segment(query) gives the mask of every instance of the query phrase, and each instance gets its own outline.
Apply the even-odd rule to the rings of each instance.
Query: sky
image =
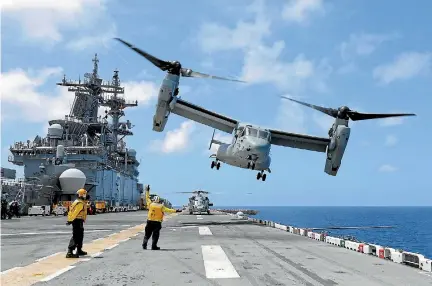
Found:
[[[306,0],[248,1],[244,0],[190,1],[96,0],[56,1],[2,0],[1,28],[1,162],[3,167],[15,167],[8,162],[9,146],[16,141],[32,139],[37,135],[46,136],[49,119],[63,118],[68,113],[73,100],[73,94],[55,84],[66,74],[66,78],[76,80],[92,70],[92,58],[96,52],[99,58],[99,75],[109,81],[117,68],[128,100],[138,100],[138,107],[126,109],[127,118],[134,124],[134,136],[127,138],[128,147],[136,149],[140,160],[140,182],[151,185],[154,192],[166,197],[174,204],[187,204],[187,195],[175,193],[201,188],[211,192],[209,196],[215,205],[278,206],[432,205],[431,161],[432,119],[428,116],[432,102],[432,73],[431,0],[418,0],[415,5],[408,1],[345,1]],[[112,37],[119,37],[164,60],[179,60],[183,67],[220,76],[230,76],[245,80],[246,84],[206,79],[181,78],[180,94],[183,99],[235,119],[286,131],[325,137],[334,119],[314,110],[282,100],[280,96],[285,95],[317,105],[336,108],[344,105],[361,112],[398,112],[417,113],[416,117],[350,122],[351,134],[338,176],[332,177],[324,172],[326,154],[276,146],[272,146],[272,171],[265,182],[256,180],[256,172],[222,164],[220,170],[211,169],[209,156],[217,147],[208,150],[213,129],[172,114],[163,133],[152,132],[152,122],[158,90],[165,73],[116,41]],[[231,142],[231,135],[217,131],[216,138],[226,142]],[[22,167],[16,167],[18,174],[22,174]]]

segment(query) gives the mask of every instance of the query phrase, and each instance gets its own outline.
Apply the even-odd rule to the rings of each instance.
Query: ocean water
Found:
[[[339,230],[327,230],[327,234],[340,236],[347,235],[351,235],[362,241],[405,250],[422,254],[429,258],[432,258],[432,207],[256,207],[249,206],[247,207],[218,207],[217,208],[238,209],[236,208],[249,209],[253,209],[260,212],[255,217],[261,219],[269,220],[286,225],[309,228],[316,227],[345,226],[393,226],[394,228],[387,229]]]

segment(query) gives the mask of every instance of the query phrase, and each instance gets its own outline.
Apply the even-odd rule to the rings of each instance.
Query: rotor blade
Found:
[[[119,38],[115,38],[113,39],[117,40],[147,59],[149,61],[159,68],[163,71],[167,70],[171,65],[171,63],[160,59],[155,57],[144,51],[125,41]]]
[[[361,113],[354,111],[348,111],[348,116],[349,116],[351,120],[356,121],[361,120],[376,119],[393,117],[410,116],[416,116],[416,114],[411,114],[413,113],[407,114],[375,114]]]
[[[186,69],[182,68],[181,71],[182,76],[185,77],[205,78],[217,79],[222,80],[226,80],[230,81],[246,83],[245,81],[244,81],[233,79],[222,77],[210,75],[198,72],[193,71],[189,69]]]
[[[338,114],[338,110],[331,108],[327,108],[314,105],[303,102],[296,100],[290,98],[285,96],[280,96],[283,98],[300,104],[314,109],[324,113],[335,118],[336,118]]]

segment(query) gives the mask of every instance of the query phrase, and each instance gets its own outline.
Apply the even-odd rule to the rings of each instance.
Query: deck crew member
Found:
[[[143,246],[143,249],[147,249],[147,243],[152,235],[152,245],[151,250],[157,250],[161,249],[157,245],[160,234],[160,230],[161,230],[164,213],[175,213],[176,211],[175,209],[171,209],[166,207],[160,203],[160,199],[157,195],[153,199],[153,203],[150,197],[150,187],[151,186],[147,185],[145,191],[146,201],[148,212],[148,217],[145,229],[145,233],[142,246]]]
[[[68,213],[68,220],[66,226],[72,224],[72,232],[73,234],[68,247],[68,251],[65,258],[77,258],[81,255],[87,255],[87,252],[82,250],[84,233],[84,222],[86,221],[87,213],[87,201],[89,197],[85,189],[78,189],[77,194],[78,198],[73,202]],[[77,248],[76,255],[72,252]]]

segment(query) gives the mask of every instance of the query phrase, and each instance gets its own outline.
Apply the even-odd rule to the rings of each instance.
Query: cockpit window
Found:
[[[258,135],[259,138],[265,139],[269,139],[269,132],[267,131],[259,130]]]
[[[250,127],[249,127],[248,126],[246,135],[254,137],[258,137],[258,130]]]
[[[244,127],[240,127],[237,131],[237,135],[240,137],[244,136]]]
[[[270,132],[263,130],[258,130],[256,129],[251,127],[247,127],[246,130],[246,135],[258,138],[267,139],[265,140],[270,140]]]

